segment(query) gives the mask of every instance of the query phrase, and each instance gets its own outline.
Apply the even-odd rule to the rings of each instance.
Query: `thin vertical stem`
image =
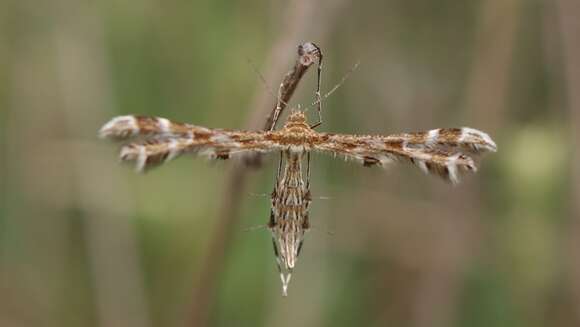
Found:
[[[240,215],[241,199],[246,188],[248,171],[243,164],[235,163],[228,171],[224,188],[226,190],[215,231],[211,239],[197,283],[193,293],[193,302],[190,308],[188,326],[206,326],[207,324],[219,278],[224,266],[226,253],[230,246],[231,240],[236,228]],[[277,72],[281,71],[291,57],[289,49],[293,48],[297,38],[311,17],[312,11],[307,0],[292,2],[292,10],[288,10],[288,14],[285,18],[285,23],[288,28],[283,35],[273,47],[269,55],[270,64],[266,74],[268,78]],[[261,91],[256,97],[252,112],[246,125],[248,129],[270,128],[274,120],[273,116],[277,106],[272,110]],[[286,75],[288,86],[283,88],[280,99],[281,112],[292,96],[297,85],[307,69],[311,64],[309,58],[303,58],[303,62],[297,62],[292,72]],[[267,123],[263,125],[263,117],[270,113]]]
[[[570,166],[572,179],[571,184],[571,217],[575,217],[571,223],[569,248],[571,261],[571,281],[574,297],[576,313],[576,322],[580,321],[580,255],[578,251],[580,244],[580,164],[580,140],[580,97],[580,42],[578,38],[580,31],[580,3],[575,0],[558,0],[556,3],[562,46],[563,71],[565,83],[565,94],[570,116],[570,136],[572,153]]]
[[[488,0],[483,2],[477,28],[473,62],[465,97],[467,116],[480,128],[492,132],[502,126],[509,85],[510,68],[512,64],[516,33],[520,15],[519,0]],[[455,215],[440,227],[441,239],[438,248],[433,251],[433,260],[428,266],[428,271],[423,274],[416,297],[416,302],[414,310],[414,326],[447,326],[451,324],[456,314],[461,278],[460,274],[467,258],[477,248],[480,230],[477,226],[479,219],[479,196],[477,190],[466,185],[461,193],[452,197],[447,194],[440,201],[450,208],[456,208],[455,212],[469,213],[462,216]],[[449,257],[447,261],[440,260],[440,256]]]

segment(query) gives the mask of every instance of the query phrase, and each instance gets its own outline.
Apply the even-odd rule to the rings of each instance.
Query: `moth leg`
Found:
[[[284,83],[282,82],[279,87],[277,94],[277,102],[273,117],[272,119],[272,123],[269,129],[269,131],[273,131],[279,118],[280,114],[282,110],[282,104],[283,102],[281,98],[282,96],[282,92],[284,87]]]
[[[312,125],[311,128],[313,129],[321,125],[322,123],[322,117],[321,113],[322,109],[322,99],[320,89],[321,83],[321,79],[322,65],[323,55],[319,47],[313,44],[316,48],[318,52],[319,56],[318,55],[317,76],[317,89],[315,94],[316,98],[317,108],[318,118],[318,122]]]

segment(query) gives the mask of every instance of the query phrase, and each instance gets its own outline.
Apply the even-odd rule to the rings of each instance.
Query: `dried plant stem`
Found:
[[[580,159],[579,141],[580,119],[580,43],[577,36],[580,31],[580,4],[574,0],[559,0],[555,2],[557,9],[559,27],[561,35],[563,68],[566,102],[569,108],[571,141],[570,147],[572,154],[570,167],[572,179],[571,186],[571,217],[575,217],[571,223],[569,244],[571,269],[570,281],[572,286],[572,291],[574,295],[576,323],[580,322],[580,256],[577,250],[580,245],[580,167],[578,163]]]
[[[76,140],[53,147],[59,150],[72,161],[68,164],[70,183],[75,185],[75,194],[69,197],[79,202],[69,204],[70,207],[78,206],[86,219],[84,226],[87,240],[88,259],[90,264],[98,326],[150,326],[149,311],[142,273],[140,269],[138,242],[135,229],[126,218],[133,210],[129,197],[124,191],[128,190],[122,178],[108,177],[115,175],[110,171],[103,175],[94,173],[105,169],[98,160],[98,152],[91,143]],[[61,113],[65,130],[78,137],[94,138],[93,127],[94,121],[102,121],[113,102],[109,87],[110,83],[106,67],[102,24],[90,10],[82,10],[73,2],[67,3],[68,9],[74,9],[77,16],[85,19],[60,19],[51,38],[57,54],[56,70],[58,78],[58,86],[63,103]],[[87,73],[81,79],[78,74],[79,70]],[[79,110],[79,108],[90,108],[90,110]],[[128,200],[124,202],[118,199]]]
[[[509,74],[512,63],[515,40],[520,14],[520,0],[487,0],[482,3],[481,13],[479,17],[478,30],[475,39],[476,48],[474,54],[471,73],[468,80],[465,101],[465,107],[472,113],[471,119],[478,122],[479,126],[492,131],[499,128],[503,121],[502,115],[505,110],[505,100],[509,90]]]
[[[225,256],[235,230],[238,225],[241,197],[244,193],[247,181],[247,170],[242,163],[235,163],[228,171],[224,188],[226,190],[215,231],[211,238],[198,280],[193,293],[193,302],[190,308],[188,326],[206,326],[208,320],[214,293],[224,264]],[[273,47],[268,57],[269,64],[266,73],[266,80],[282,74],[284,67],[294,54],[287,49],[295,49],[296,40],[304,27],[311,17],[312,11],[309,5],[309,1],[302,0],[292,3],[293,10],[288,10],[288,16],[284,18],[288,29]],[[263,118],[269,114],[273,117],[273,110],[265,96],[266,92],[259,92],[255,99],[252,112],[246,127],[252,130],[263,128]],[[300,63],[300,57],[293,70],[287,74],[284,82],[288,84],[282,90],[280,99],[285,106],[292,96],[297,85],[307,69],[311,64],[306,65],[307,61]],[[269,128],[271,124],[270,118],[268,118],[269,123],[264,124],[265,128]]]
[[[506,97],[508,93],[510,67],[512,62],[517,27],[520,16],[520,0],[487,0],[482,3],[475,42],[476,49],[465,97],[467,111],[470,121],[476,121],[479,127],[492,132],[504,124]],[[457,314],[459,292],[461,285],[461,272],[469,256],[477,249],[480,230],[477,226],[479,218],[477,213],[481,212],[477,207],[481,206],[477,190],[472,187],[463,188],[460,195],[443,197],[440,202],[457,212],[471,212],[475,214],[463,216],[453,216],[446,225],[442,224],[439,231],[442,236],[438,246],[433,252],[433,260],[429,265],[419,285],[414,310],[414,326],[449,326]],[[440,257],[447,257],[449,260],[441,260]]]
[[[287,106],[289,101],[294,93],[298,84],[310,66],[318,59],[319,63],[321,59],[321,55],[318,47],[311,43],[306,43],[299,46],[298,54],[299,54],[293,69],[288,72],[281,83],[278,95],[279,96],[278,103],[269,114],[263,129],[266,130],[273,130],[280,115]],[[320,65],[318,73],[320,76]]]

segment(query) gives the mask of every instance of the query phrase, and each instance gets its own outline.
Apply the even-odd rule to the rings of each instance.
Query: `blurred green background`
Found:
[[[574,0],[307,1],[246,1],[62,0],[40,1],[0,0],[0,326],[551,326],[580,326],[580,180],[578,131],[580,126],[580,4]],[[112,116],[132,113],[158,116],[209,127],[240,128],[261,125],[275,101],[252,67],[258,67],[273,92],[296,58],[296,46],[306,41],[316,42],[324,51],[323,92],[331,89],[358,60],[362,64],[324,104],[322,131],[379,134],[467,125],[490,133],[500,150],[484,158],[479,171],[455,188],[409,167],[367,168],[315,154],[312,164],[312,225],[286,298],[282,297],[268,230],[244,230],[268,222],[270,193],[273,186],[276,156],[265,161],[262,169],[247,173],[227,229],[223,225],[234,162],[182,158],[141,176],[117,162],[117,146],[97,139],[97,129]],[[311,69],[290,104],[307,106],[313,101],[316,76]]]

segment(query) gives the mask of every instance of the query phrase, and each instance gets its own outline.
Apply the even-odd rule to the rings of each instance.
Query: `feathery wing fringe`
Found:
[[[165,118],[127,115],[113,118],[102,127],[99,132],[99,137],[120,140],[135,138],[160,138],[193,136],[197,138],[202,138],[207,137],[212,133],[211,129],[188,124],[173,122]]]
[[[386,142],[404,141],[407,147],[443,149],[452,149],[458,152],[465,152],[471,154],[476,154],[486,152],[497,152],[497,147],[495,143],[488,134],[472,128],[466,127],[461,128],[448,128],[434,129],[429,131],[399,134],[382,137],[380,138]]]
[[[143,143],[133,143],[125,145],[121,148],[120,155],[120,159],[124,161],[134,161],[136,165],[136,170],[140,172],[168,161],[190,150],[193,144],[193,140],[180,138],[175,138],[173,139],[167,139],[149,140]]]
[[[265,133],[259,132],[251,132],[233,131],[218,129],[212,129],[188,124],[176,123],[163,118],[136,116],[119,116],[111,120],[102,127],[99,134],[102,138],[110,138],[116,140],[132,139],[136,137],[137,141],[124,145],[121,150],[120,157],[122,161],[134,161],[139,172],[163,163],[185,153],[194,153],[214,159],[227,159],[233,154],[248,152],[257,152],[261,153],[280,150],[279,145],[266,138]]]
[[[477,169],[473,160],[470,155],[497,150],[497,146],[487,134],[471,128],[459,128],[455,129],[437,129],[429,131],[385,136],[365,136],[330,134],[323,136],[324,141],[314,146],[315,150],[325,153],[344,155],[348,159],[353,159],[367,166],[379,165],[384,166],[394,161],[408,161],[420,168],[423,172],[434,174],[452,183],[458,183],[462,174],[468,172],[475,172]]]

